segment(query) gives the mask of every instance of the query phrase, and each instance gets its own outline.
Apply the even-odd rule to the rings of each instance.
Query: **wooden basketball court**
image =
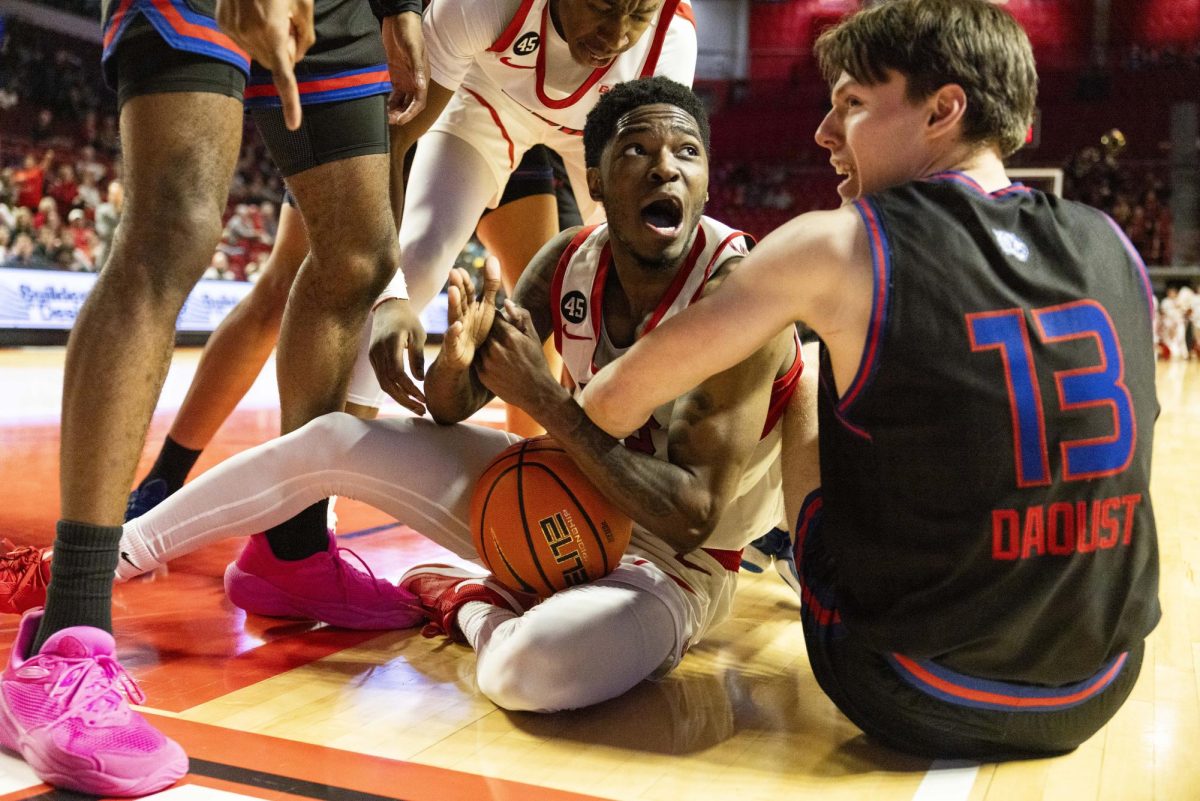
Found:
[[[1161,542],[1163,620],[1150,640],[1142,676],[1132,698],[1107,728],[1068,757],[1000,765],[940,764],[896,754],[868,743],[820,692],[807,666],[796,598],[775,575],[745,575],[734,614],[664,682],[644,683],[626,696],[588,710],[547,716],[501,712],[474,689],[474,654],[464,646],[423,639],[415,630],[377,635],[245,616],[224,598],[221,576],[241,541],[209,547],[173,564],[168,575],[118,586],[114,612],[120,657],[145,689],[154,722],[183,743],[191,757],[191,774],[160,797],[177,801],[235,801],[239,798],[442,801],[609,799],[892,801],[1200,800],[1200,503],[1200,362],[1159,366],[1158,385],[1163,410],[1157,428],[1153,489]],[[59,349],[0,350],[0,534],[20,544],[49,545],[58,511],[57,430],[63,351]],[[447,556],[416,533],[359,504],[338,502],[340,543],[357,551],[378,574],[395,579],[409,564]],[[278,433],[270,368],[200,462],[199,470]],[[150,434],[143,471],[152,459],[194,370],[198,351],[179,351]],[[0,800],[79,798],[41,785],[20,759],[0,750]],[[7,655],[17,620],[0,619],[0,648]],[[487,409],[484,422],[500,420],[496,409]]]

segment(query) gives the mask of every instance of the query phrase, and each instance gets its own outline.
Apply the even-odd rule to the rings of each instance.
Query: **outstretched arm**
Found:
[[[851,344],[855,337],[862,341],[870,308],[872,274],[864,227],[853,209],[845,208],[834,211],[808,213],[791,221],[763,240],[717,291],[663,324],[638,342],[622,358],[602,369],[586,388],[580,400],[589,418],[605,431],[621,438],[636,430],[656,407],[696,386],[707,377],[740,362],[796,320],[809,324],[830,346],[832,337],[858,355]]]
[[[528,411],[565,449],[601,492],[637,523],[684,553],[704,544],[735,492],[745,465],[760,436],[766,416],[773,379],[792,349],[791,325],[748,359],[713,377],[676,401],[668,428],[668,461],[626,446],[593,424],[567,390],[549,377],[521,367],[542,357],[527,312],[510,305],[505,311],[510,321],[498,319],[480,360],[480,380],[496,394]]]

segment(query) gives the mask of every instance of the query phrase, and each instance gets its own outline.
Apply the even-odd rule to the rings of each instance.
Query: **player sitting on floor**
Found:
[[[491,266],[480,302],[465,271],[452,276],[450,326],[442,351],[428,373],[425,393],[436,419],[446,424],[466,418],[497,394],[527,410],[566,448],[592,482],[636,522],[632,543],[614,572],[596,582],[560,591],[533,608],[486,576],[444,567],[413,568],[402,581],[426,604],[435,629],[466,640],[478,651],[478,686],[493,702],[510,709],[550,711],[585,706],[619,695],[649,676],[666,672],[729,611],[741,548],[781,519],[779,414],[800,385],[812,401],[816,384],[800,381],[801,363],[791,325],[749,358],[658,409],[638,434],[621,443],[588,424],[580,408],[546,368],[541,343],[553,334],[575,384],[585,384],[593,367],[615,360],[640,334],[712,290],[746,253],[745,236],[701,215],[707,189],[707,119],[693,92],[665,78],[652,78],[621,85],[607,93],[587,122],[589,186],[607,208],[609,224],[564,232],[545,246],[519,281],[507,320],[494,313],[498,277]],[[202,475],[145,516],[126,524],[119,577],[128,578],[216,540],[260,530],[330,493],[355,498],[376,506],[465,558],[475,558],[467,521],[471,489],[490,460],[518,439],[504,432],[473,425],[444,425],[409,417],[370,421],[332,413],[287,436],[240,454]]]

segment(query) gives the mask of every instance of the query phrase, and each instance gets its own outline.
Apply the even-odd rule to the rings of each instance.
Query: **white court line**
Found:
[[[143,797],[164,801],[241,801],[245,799],[253,799],[260,801],[256,797],[192,784],[174,786],[161,792]]]
[[[913,801],[966,801],[970,794],[979,771],[979,764],[974,762],[950,760],[935,760],[925,775],[913,798]]]
[[[0,795],[36,786],[42,783],[36,776],[28,765],[18,757],[7,752],[0,751]]]

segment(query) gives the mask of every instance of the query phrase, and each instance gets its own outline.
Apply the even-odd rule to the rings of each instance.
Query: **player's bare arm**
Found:
[[[715,527],[762,432],[774,378],[793,351],[790,329],[741,363],[696,387],[677,402],[669,429],[669,462],[631,449],[595,426],[568,392],[542,368],[539,376],[535,366],[543,360],[528,312],[509,304],[506,315],[514,321],[498,319],[480,360],[480,379],[497,395],[529,412],[567,451],[598,488],[636,522],[683,553],[702,546]]]
[[[390,125],[400,125],[408,122],[421,112],[427,101],[429,65],[424,43],[421,14],[409,10],[398,14],[387,16],[382,21],[382,36],[387,54],[389,74],[393,87],[388,104],[388,120]]]
[[[478,349],[491,329],[496,290],[500,286],[498,273],[489,298],[488,291],[490,285],[485,277],[484,296],[476,302],[474,285],[464,270],[451,275],[449,326],[442,348],[429,370],[425,387],[430,412],[435,421],[444,424],[460,423],[483,406],[494,396],[481,382],[473,366]],[[558,261],[578,229],[572,228],[559,234],[544,245],[523,273],[514,290],[514,297],[518,303],[532,310],[535,328],[542,343],[550,336],[552,325],[549,312],[550,286]],[[455,328],[458,321],[462,321],[461,332]]]
[[[857,366],[871,309],[872,264],[864,226],[854,208],[845,207],[834,211],[812,212],[796,218],[765,238],[725,282],[721,291],[705,298],[667,321],[637,342],[623,357],[601,370],[584,391],[582,403],[592,421],[615,436],[625,436],[638,429],[653,409],[695,386],[709,375],[736,364],[774,337],[784,327],[800,319],[814,329],[831,349],[839,385],[846,385]],[[695,359],[695,342],[705,342],[704,359]]]
[[[414,401],[424,398],[404,369],[404,353],[408,354],[409,367],[413,376],[419,379],[425,378],[424,357],[425,332],[420,323],[418,310],[412,308],[407,299],[406,280],[412,269],[402,255],[397,275],[381,295],[374,310],[369,351],[371,363],[382,389],[398,403],[420,414],[425,410]],[[393,165],[402,165],[406,153],[416,141],[433,123],[449,101],[453,93],[436,82],[429,82],[425,107],[407,122],[393,127],[391,140]],[[404,191],[402,169],[392,169],[392,201],[397,230],[401,222]],[[429,269],[437,265],[413,265]]]

